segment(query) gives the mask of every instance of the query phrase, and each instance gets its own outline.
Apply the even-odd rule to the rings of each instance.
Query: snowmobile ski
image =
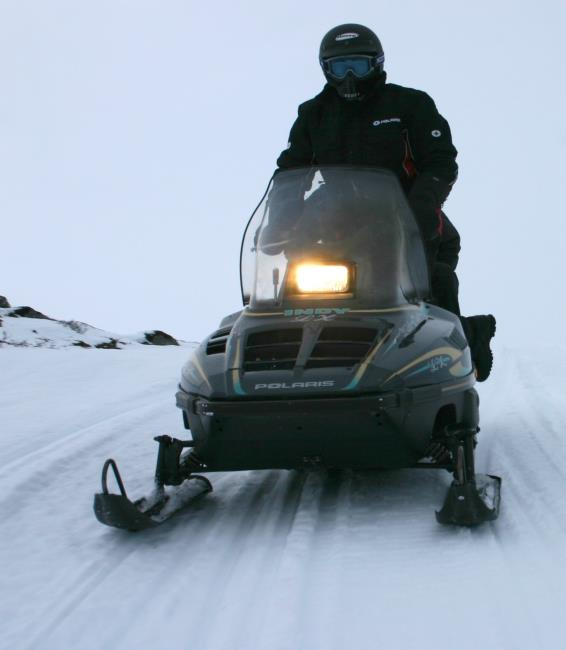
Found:
[[[447,444],[451,448],[454,460],[453,472],[455,477],[448,491],[442,509],[436,512],[436,518],[439,523],[463,526],[475,526],[485,522],[496,520],[499,514],[501,483],[500,477],[475,473],[474,450],[478,427],[468,427],[458,424],[447,426],[445,430]]]
[[[157,484],[151,495],[133,502],[128,497],[121,477],[114,459],[108,459],[103,466],[102,475],[102,492],[94,495],[94,510],[96,518],[103,524],[132,531],[138,531],[157,526],[163,523],[176,514],[193,500],[204,493],[212,491],[212,485],[206,477],[199,475],[191,475],[179,485],[167,491],[163,485]],[[121,494],[114,494],[109,492],[107,482],[107,475],[111,467]]]
[[[441,510],[436,512],[436,518],[439,523],[463,526],[474,526],[497,519],[499,514],[501,481],[500,477],[488,475],[476,474],[475,480],[460,485],[455,479],[450,487],[446,496],[444,504]]]

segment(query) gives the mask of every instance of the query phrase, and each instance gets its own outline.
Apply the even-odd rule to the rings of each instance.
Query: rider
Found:
[[[442,207],[457,177],[456,150],[453,144],[448,123],[438,112],[432,99],[424,92],[386,82],[383,48],[377,36],[369,28],[356,24],[344,24],[331,29],[324,37],[320,46],[319,59],[327,83],[318,95],[299,106],[298,117],[292,127],[288,145],[277,160],[278,168],[285,169],[307,165],[344,164],[367,165],[389,169],[398,176],[421,230],[429,264],[433,298],[437,304],[459,315],[458,282],[454,271],[457,256],[447,263],[443,258],[443,249],[448,250],[456,238],[459,250],[459,234],[444,217]],[[490,315],[462,318],[462,323],[469,341],[479,381],[485,380],[491,371],[492,355],[489,344],[495,332],[495,318]]]

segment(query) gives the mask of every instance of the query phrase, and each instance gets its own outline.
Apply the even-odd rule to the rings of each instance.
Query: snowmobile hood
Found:
[[[184,391],[213,399],[250,398],[331,395],[346,396],[353,393],[384,392],[410,387],[459,381],[472,373],[470,353],[458,319],[444,310],[422,303],[381,310],[351,310],[339,314],[328,308],[302,308],[274,314],[244,310],[233,326],[220,329],[199,347],[183,369],[181,387]]]

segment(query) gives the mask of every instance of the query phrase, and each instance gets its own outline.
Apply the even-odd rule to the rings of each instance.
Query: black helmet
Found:
[[[374,85],[383,72],[384,55],[382,46],[376,34],[366,27],[358,24],[344,24],[331,29],[322,40],[319,53],[319,60],[325,76],[329,84],[335,88],[340,96],[348,100],[361,99]]]

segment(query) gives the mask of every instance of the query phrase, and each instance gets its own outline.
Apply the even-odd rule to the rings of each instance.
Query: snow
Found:
[[[93,518],[92,501],[104,458],[114,457],[121,469],[129,495],[138,498],[151,487],[156,448],[151,436],[163,433],[186,437],[173,399],[181,367],[190,351],[187,347],[132,346],[123,350],[37,349],[4,347],[0,352],[0,408],[2,428],[0,439],[0,496],[3,519],[0,552],[3,573],[0,600],[0,647],[13,649],[125,649],[163,647],[218,649],[388,648],[432,650],[440,647],[556,650],[566,637],[566,561],[566,503],[564,499],[566,444],[560,430],[566,416],[562,375],[566,354],[564,347],[532,349],[497,348],[495,374],[480,387],[482,424],[477,459],[478,470],[503,476],[500,520],[472,530],[439,526],[434,517],[450,480],[449,474],[416,469],[391,472],[344,472],[338,475],[277,471],[211,474],[214,492],[201,498],[191,509],[157,529],[133,534],[104,527]]]

